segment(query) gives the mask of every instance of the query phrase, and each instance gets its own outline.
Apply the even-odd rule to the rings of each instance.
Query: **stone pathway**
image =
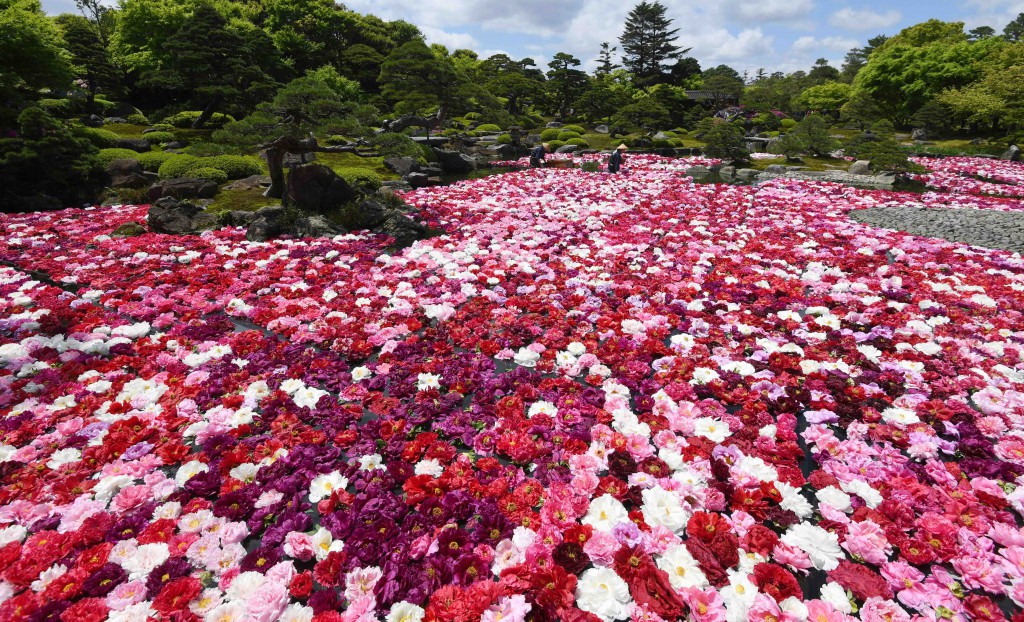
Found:
[[[1024,212],[1007,212],[995,210],[915,208],[872,208],[850,212],[850,217],[859,222],[877,227],[901,231],[920,236],[938,238],[989,248],[1000,249],[1016,252],[1024,252]]]

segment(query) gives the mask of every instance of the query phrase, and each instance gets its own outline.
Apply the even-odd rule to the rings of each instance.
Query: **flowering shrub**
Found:
[[[462,620],[863,620],[1007,619],[1000,609],[1024,605],[1024,488],[1023,262],[1018,255],[871,228],[847,219],[848,211],[865,207],[955,205],[985,209],[1020,209],[1020,201],[969,194],[917,196],[786,179],[751,187],[694,185],[684,171],[709,160],[629,155],[629,174],[610,175],[571,170],[518,171],[405,195],[431,225],[450,232],[387,256],[387,238],[366,234],[251,244],[236,227],[187,238],[155,234],[111,239],[114,227],[145,218],[146,207],[131,206],[2,216],[0,280],[0,620]]]

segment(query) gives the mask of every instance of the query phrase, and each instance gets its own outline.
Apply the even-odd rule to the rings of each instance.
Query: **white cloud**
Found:
[[[989,26],[995,29],[998,33],[1002,32],[1003,28],[1019,14],[1024,12],[1024,1],[1018,0],[966,0],[965,7],[970,9],[971,13],[964,18],[967,29],[983,26]]]
[[[727,0],[720,5],[728,15],[734,16],[738,21],[760,23],[786,21],[807,16],[814,10],[815,0],[762,0],[758,1],[742,0]]]
[[[847,7],[834,12],[829,18],[829,23],[836,27],[851,31],[875,31],[891,27],[900,22],[902,15],[898,10],[892,10],[881,13],[868,9],[858,10]]]
[[[458,49],[478,50],[480,45],[476,38],[468,34],[464,33],[449,32],[432,26],[423,26],[419,28],[423,33],[426,40],[429,44],[438,43],[445,46],[451,51]]]
[[[797,39],[792,46],[792,50],[796,52],[810,52],[820,50],[840,51],[844,52],[860,45],[859,41],[855,39],[839,37],[830,37],[818,38],[811,36],[804,36]]]

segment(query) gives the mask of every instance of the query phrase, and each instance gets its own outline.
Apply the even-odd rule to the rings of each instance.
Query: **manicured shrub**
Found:
[[[216,156],[200,158],[200,166],[216,168],[222,171],[227,175],[229,179],[238,179],[260,174],[263,170],[258,159],[252,156],[230,155],[218,155]]]
[[[798,123],[793,119],[788,118],[780,120],[780,126],[785,130],[789,130],[795,127]]]
[[[150,132],[143,135],[143,138],[152,145],[171,142],[175,140],[174,134],[170,132]]]
[[[209,167],[200,166],[192,169],[191,168],[188,176],[210,180],[218,184],[223,184],[228,180],[228,176],[220,169]]]
[[[420,150],[420,157],[422,158],[421,162],[425,163],[437,161],[437,156],[432,147],[424,143],[417,143]]]
[[[140,160],[141,154],[130,149],[114,148],[106,148],[99,151],[97,158],[103,167],[107,167],[113,161],[119,159],[131,159]]]
[[[674,146],[670,139],[655,139],[653,142],[653,148],[660,149],[673,148]]]
[[[482,118],[482,114],[478,112],[470,112],[463,115],[462,119],[473,121],[477,121]]]
[[[129,115],[126,119],[130,124],[139,125],[148,125],[149,121],[147,117],[140,113],[134,113]]]
[[[542,141],[546,142],[559,139],[560,130],[555,128],[550,128],[542,131],[540,135]]]
[[[565,145],[565,141],[555,140],[547,141],[547,142],[552,153],[559,148]]]
[[[381,155],[386,157],[393,156],[419,157],[421,153],[419,145],[408,136],[401,133],[382,133],[371,138],[370,143]]]
[[[496,140],[497,144],[511,144],[512,140],[511,135],[506,133],[507,134],[502,134],[498,136]]]
[[[569,132],[575,132],[580,135],[586,134],[586,130],[582,126],[576,125],[565,125],[560,129],[564,132],[568,131]]]
[[[582,148],[586,148],[590,146],[589,142],[584,138],[579,137],[575,138],[571,138],[565,143],[575,145]]]
[[[581,134],[573,131],[566,131],[562,130],[557,137],[558,140],[565,142],[569,141],[570,139],[577,138],[581,137]]]
[[[134,156],[142,165],[146,171],[157,172],[162,164],[177,154],[160,151],[152,151],[145,153],[139,153]]]
[[[65,118],[72,114],[72,108],[71,101],[67,99],[59,99],[46,98],[38,100],[37,105],[53,117],[58,118]]]
[[[190,176],[190,170],[194,168],[198,168],[203,165],[197,164],[198,158],[185,154],[175,154],[158,167],[158,173],[161,179],[166,179]]]
[[[202,111],[183,111],[165,118],[164,122],[172,125],[177,128],[190,128],[195,121],[201,116]],[[236,121],[232,116],[221,113],[214,113],[204,127],[208,129],[215,129],[222,128],[225,124]]]
[[[500,132],[502,128],[495,124],[487,123],[488,124],[483,124],[476,127],[475,130],[479,132]]]
[[[365,195],[375,193],[382,183],[381,177],[373,171],[368,169],[351,167],[353,168],[342,168],[336,169],[336,172],[357,191]]]
[[[159,123],[151,125],[149,129],[159,131],[165,131],[169,132],[176,128],[174,126],[168,123]]]
[[[82,127],[77,130],[80,134],[91,142],[97,147],[101,149],[114,147],[121,136],[116,133],[106,129],[98,128]]]

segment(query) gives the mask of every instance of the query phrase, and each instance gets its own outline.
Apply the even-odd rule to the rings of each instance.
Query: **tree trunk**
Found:
[[[267,148],[266,154],[271,184],[269,188],[265,191],[264,196],[270,198],[283,199],[285,186],[285,177],[283,167],[283,159],[286,151],[276,147]]]
[[[219,107],[223,99],[223,96],[215,96],[204,109],[201,114],[192,125],[192,129],[202,129],[205,125],[212,117]]]

